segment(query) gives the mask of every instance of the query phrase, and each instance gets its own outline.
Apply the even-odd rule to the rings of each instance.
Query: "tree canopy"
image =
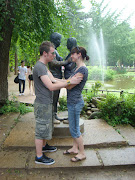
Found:
[[[96,0],[90,0],[92,9],[87,13],[84,12],[82,2],[81,0],[17,0],[0,0],[0,13],[1,17],[0,22],[0,67],[0,103],[3,103],[8,97],[8,85],[7,81],[8,69],[9,64],[11,71],[15,66],[15,70],[18,64],[21,60],[25,60],[27,65],[29,64],[34,65],[38,58],[38,49],[40,44],[45,40],[50,40],[50,34],[53,32],[59,32],[62,36],[62,41],[61,46],[57,49],[62,57],[65,57],[68,52],[66,46],[66,42],[69,37],[75,37],[79,45],[83,46],[88,50],[88,44],[91,38],[91,32],[94,31],[98,36],[101,28],[102,30],[107,51],[107,57],[108,65],[115,65],[119,59],[122,64],[129,65],[133,64],[135,56],[135,42],[134,44],[135,36],[135,31],[129,27],[128,18],[122,21],[120,19],[122,12],[117,13],[116,11],[112,12],[109,10],[107,10],[108,4],[104,5],[104,0],[100,3],[97,3]]]

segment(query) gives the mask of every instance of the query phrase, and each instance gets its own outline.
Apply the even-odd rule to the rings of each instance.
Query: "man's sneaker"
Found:
[[[42,148],[42,152],[53,152],[57,151],[57,148],[53,146],[49,146],[46,142],[46,145]]]
[[[20,96],[23,94],[19,93],[19,97]]]
[[[35,163],[38,164],[51,165],[55,163],[56,162],[52,159],[48,157],[44,154],[43,155],[41,158],[37,158],[37,155],[35,158]]]

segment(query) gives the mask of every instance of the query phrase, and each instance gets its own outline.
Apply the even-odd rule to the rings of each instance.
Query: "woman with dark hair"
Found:
[[[28,66],[27,67],[27,77],[29,84],[29,93],[35,95],[34,92],[34,86],[33,75],[33,71],[32,67]],[[32,91],[33,91],[33,92],[32,93]]]
[[[88,70],[84,62],[84,60],[89,60],[89,56],[88,56],[86,51],[83,47],[79,47],[77,46],[71,50],[71,57],[73,62],[75,62],[77,67],[73,74],[72,73],[71,77],[75,75],[78,76],[80,76],[84,79],[77,85],[70,85],[70,83],[67,87],[67,101],[68,113],[69,127],[71,135],[73,138],[73,146],[71,149],[64,151],[63,155],[70,154],[75,154],[77,155],[70,160],[73,162],[75,162],[80,161],[86,159],[83,142],[82,136],[80,130],[79,122],[80,116],[81,111],[84,105],[84,103],[83,98],[81,94],[87,80],[88,74]]]

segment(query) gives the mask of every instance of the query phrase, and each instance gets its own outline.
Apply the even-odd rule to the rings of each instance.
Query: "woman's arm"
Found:
[[[48,75],[42,75],[44,76],[40,76],[41,80],[44,84],[50,91],[54,91],[65,87],[69,84],[69,81],[64,80],[66,81],[63,82],[58,82],[53,84],[51,80]],[[70,80],[70,84],[79,84],[81,82],[82,78],[80,77],[73,76]]]
[[[74,88],[77,84],[69,84],[71,85],[67,85],[66,88],[70,90],[70,89]],[[83,80],[83,76],[85,76],[81,73],[78,73],[74,75],[77,77],[81,77]],[[69,80],[70,80],[70,79],[69,78]]]

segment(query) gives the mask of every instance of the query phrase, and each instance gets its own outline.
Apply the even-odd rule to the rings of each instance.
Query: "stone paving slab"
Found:
[[[24,168],[26,167],[26,163],[28,158],[28,152],[20,150],[16,150],[18,151],[1,151],[0,154],[0,169],[5,168],[10,168],[8,169],[12,168],[10,169],[15,168]]]
[[[124,138],[113,129],[113,127],[107,124],[106,121],[105,121],[101,119],[95,119],[93,120],[86,120],[85,123],[85,128],[84,132],[87,132],[85,133],[84,134],[84,139],[85,145],[90,145],[88,144],[94,145],[99,144],[97,145],[102,144],[100,145],[105,144],[103,145],[108,144],[109,144],[109,143],[113,145],[114,144],[125,144],[127,143]]]
[[[106,146],[110,144],[111,146],[114,145],[126,145],[127,143],[125,139],[117,132],[113,129],[113,127],[108,125],[104,120],[100,119],[96,119],[94,120],[84,120],[84,135],[83,133],[84,145],[87,146]],[[34,139],[35,135],[35,126],[34,113],[32,112],[30,112],[21,117],[20,120],[10,133],[10,134],[6,139],[4,143],[4,146],[7,147],[35,147]],[[59,138],[53,137],[53,138],[49,143],[60,147],[63,146],[63,147],[72,145],[72,138]]]
[[[109,146],[126,145],[127,145],[127,143],[126,139],[123,138],[119,133],[115,131],[112,126],[108,125],[104,120],[100,119],[95,119],[93,120],[84,120],[84,131],[83,138],[85,147],[92,146],[90,147]],[[63,138],[59,138],[59,139],[54,137],[50,142],[53,146],[54,143],[56,146],[71,146],[72,144],[72,138],[64,138],[64,140],[63,142]]]
[[[95,151],[91,149],[86,149],[86,158],[87,156],[86,160],[77,162],[75,163],[71,162],[70,159],[76,155],[63,155],[63,150],[58,149],[58,151],[53,153],[46,153],[46,155],[55,160],[55,164],[54,164],[50,166],[35,164],[34,160],[35,158],[35,152],[33,152],[30,158],[29,165],[28,169],[33,169],[50,168],[70,168],[75,167],[73,168],[82,167],[101,167],[102,165],[99,161]]]
[[[128,142],[129,145],[135,145],[135,128],[134,128],[130,125],[120,125],[122,126],[117,126],[115,127],[119,130],[121,135],[125,137],[125,138]]]
[[[31,113],[28,113],[23,116],[22,115],[19,121],[15,127],[14,127],[10,133],[10,134],[6,139],[4,143],[4,146],[7,147],[29,147],[34,146],[35,130],[35,124],[33,112],[29,112]]]
[[[119,148],[121,149],[113,148],[94,149],[86,148],[85,150],[86,156],[86,160],[81,161],[74,163],[69,160],[75,155],[63,155],[64,150],[60,149],[59,148],[57,152],[51,153],[46,153],[47,156],[52,158],[55,160],[55,164],[54,164],[50,166],[45,165],[35,164],[35,150],[29,151],[17,150],[11,151],[13,150],[8,151],[4,151],[0,152],[0,157],[1,161],[0,165],[0,169],[29,169],[27,170],[53,169],[58,168],[56,169],[69,168],[76,168],[74,169],[81,168],[88,168],[86,167],[93,168],[110,167],[110,166],[114,167],[115,166],[122,166],[129,165],[133,167],[135,164],[135,147],[128,147],[126,148]]]
[[[16,120],[19,116],[19,113],[10,113],[6,114],[0,115],[0,146],[1,144],[6,137],[8,133],[9,133],[11,128],[13,128],[13,127],[15,123],[15,118]]]
[[[135,165],[135,147],[125,147],[123,148],[118,148],[120,149],[112,148],[102,149],[98,150],[98,151],[103,162],[104,166],[110,166],[125,165]]]

